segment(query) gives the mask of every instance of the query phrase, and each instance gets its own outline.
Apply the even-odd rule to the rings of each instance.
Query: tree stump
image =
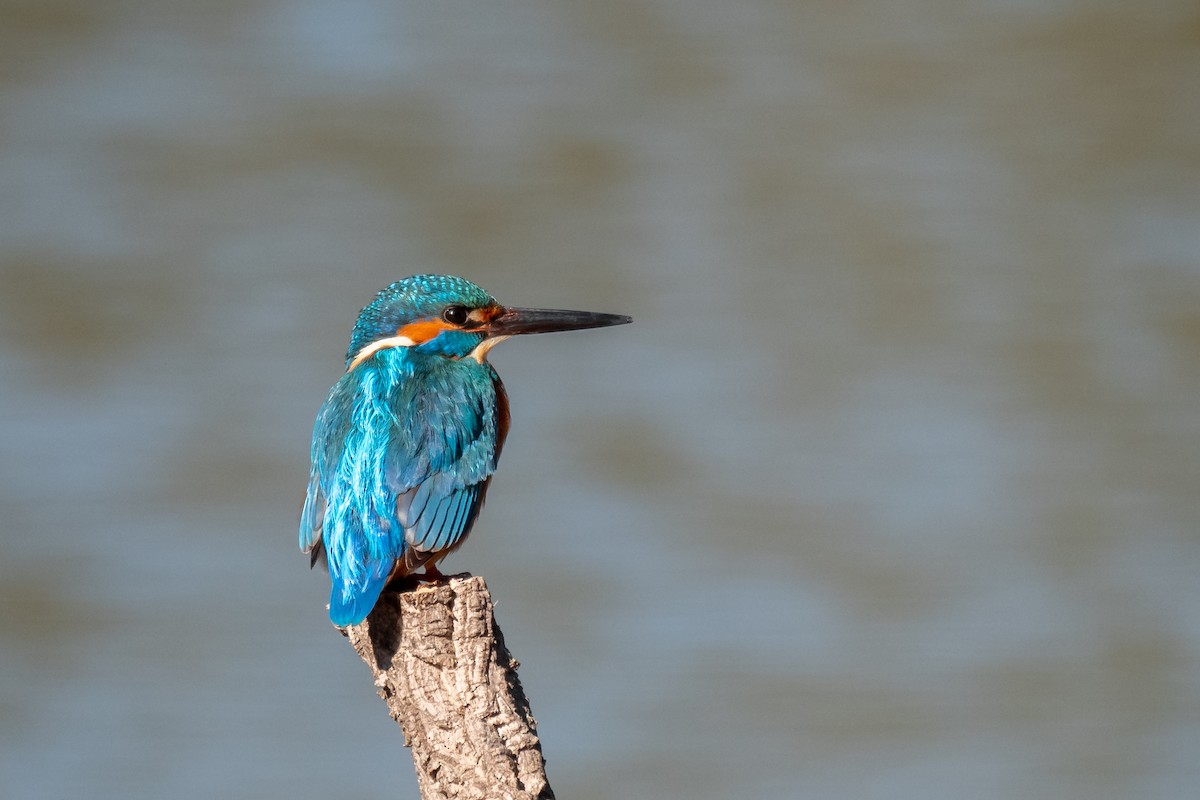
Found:
[[[406,746],[410,747],[423,800],[552,800],[534,718],[516,673],[517,663],[506,648],[500,629],[496,626],[490,594],[482,578],[465,575],[400,593],[385,591],[366,621],[343,630],[355,649],[372,670],[379,693],[404,732]]]

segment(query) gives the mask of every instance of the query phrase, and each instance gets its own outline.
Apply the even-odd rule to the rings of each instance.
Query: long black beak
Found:
[[[489,336],[505,336],[595,328],[626,324],[633,322],[630,316],[594,312],[550,309],[505,308],[501,314],[490,321],[486,327]]]

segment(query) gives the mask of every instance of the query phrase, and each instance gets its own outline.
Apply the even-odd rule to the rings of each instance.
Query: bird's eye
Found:
[[[462,325],[467,321],[468,315],[468,309],[461,306],[450,306],[444,310],[442,316],[445,321],[453,325]]]

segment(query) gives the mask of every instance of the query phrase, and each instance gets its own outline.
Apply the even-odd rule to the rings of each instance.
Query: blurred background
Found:
[[[0,790],[4,798],[417,798],[410,758],[363,665],[325,618],[327,580],[295,547],[313,416],[338,374],[356,312],[385,284],[417,271],[460,273],[507,303],[631,313],[633,327],[510,342],[492,355],[510,390],[514,420],[504,460],[472,541],[443,567],[485,576],[541,729],[551,784],[561,798],[1182,798],[1200,786],[1200,17],[1194,2],[596,2],[12,0],[0,3]]]

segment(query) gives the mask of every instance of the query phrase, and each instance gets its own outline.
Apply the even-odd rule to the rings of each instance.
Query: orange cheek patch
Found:
[[[453,329],[450,325],[439,320],[423,320],[406,325],[397,330],[397,336],[404,337],[412,341],[414,345],[422,344],[431,340],[437,336],[444,330]]]

